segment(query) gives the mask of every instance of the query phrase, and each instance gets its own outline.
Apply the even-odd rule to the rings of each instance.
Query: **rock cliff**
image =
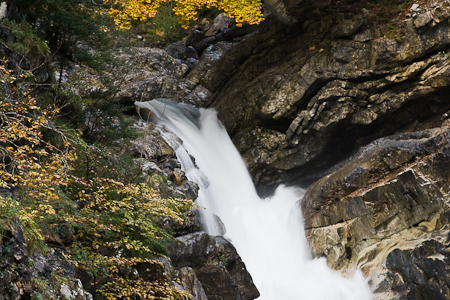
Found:
[[[340,8],[331,13],[314,9],[295,26],[286,26],[270,17],[252,33],[232,40],[222,40],[207,47],[187,75],[186,80],[206,93],[200,105],[214,107],[246,161],[256,184],[263,190],[280,182],[311,186],[301,204],[305,218],[308,239],[314,256],[325,256],[329,266],[340,271],[345,276],[351,276],[356,268],[362,269],[377,299],[447,299],[450,295],[449,265],[450,261],[449,235],[450,149],[449,137],[450,43],[450,1],[409,2],[393,1],[384,8],[375,3],[349,11]],[[188,95],[178,99],[188,103]]]
[[[247,162],[256,184],[262,185],[288,181],[298,184],[307,184],[323,176],[323,172],[361,147],[378,138],[392,134],[403,128],[444,113],[450,108],[447,100],[449,68],[447,48],[450,44],[450,27],[447,19],[450,14],[447,1],[440,1],[425,7],[417,8],[413,15],[409,6],[390,19],[382,19],[376,9],[362,8],[351,13],[339,12],[328,14],[318,11],[312,11],[309,17],[294,26],[286,26],[269,17],[256,32],[232,41],[222,41],[208,47],[187,76],[187,80],[194,82],[211,93],[208,105],[216,108],[221,118]]]
[[[429,295],[441,295],[432,299],[443,299],[448,296],[448,281],[440,275],[448,273],[449,263],[448,257],[449,209],[448,197],[450,186],[448,166],[450,162],[448,122],[441,128],[395,135],[379,139],[364,147],[357,153],[342,167],[314,183],[308,191],[302,203],[306,222],[307,234],[313,254],[317,256],[326,256],[329,265],[345,274],[351,274],[356,267],[360,268],[365,274],[375,293],[376,299],[431,299]]]

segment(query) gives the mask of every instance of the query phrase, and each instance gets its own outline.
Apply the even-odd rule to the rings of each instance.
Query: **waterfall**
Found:
[[[173,103],[167,100],[160,99],[146,102],[135,102],[136,106],[145,120],[149,119],[168,130],[164,135],[166,140],[175,150],[188,179],[197,183],[200,188],[197,203],[199,207],[203,229],[211,235],[218,235],[222,232],[215,215],[221,219],[226,229],[224,237],[231,241],[240,255],[261,295],[258,300],[368,300],[373,298],[360,270],[356,272],[352,279],[342,278],[339,273],[327,267],[325,259],[312,259],[307,244],[299,202],[304,194],[302,189],[283,186],[279,186],[273,196],[263,199],[259,198],[244,162],[228,135],[223,125],[218,121],[216,112],[211,109],[195,109],[187,105]]]

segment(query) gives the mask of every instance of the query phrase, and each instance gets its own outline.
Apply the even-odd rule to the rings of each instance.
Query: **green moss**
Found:
[[[256,105],[254,105],[247,109],[247,110],[244,116],[243,122],[243,126],[248,126],[253,120],[259,111],[259,107]]]
[[[220,256],[219,258],[222,263],[225,267],[228,267],[228,259],[224,256]]]

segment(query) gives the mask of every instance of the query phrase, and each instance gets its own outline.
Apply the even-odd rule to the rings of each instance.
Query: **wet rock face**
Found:
[[[402,209],[419,209],[416,214],[418,216],[422,214],[422,209],[429,210],[427,215],[442,206],[444,197],[440,189],[447,188],[446,178],[440,174],[445,173],[442,163],[447,163],[450,148],[448,142],[450,132],[444,130],[449,127],[442,128],[414,133],[397,135],[377,140],[362,149],[343,167],[313,184],[306,195],[302,204],[303,212],[307,218],[306,227],[311,228],[326,226],[341,220],[347,220],[366,215],[374,212],[382,214],[385,208],[392,209],[398,215]],[[404,204],[408,202],[412,205],[405,207]],[[348,203],[342,204],[343,198]],[[414,222],[415,218],[411,218],[410,222]],[[363,188],[368,189],[361,193]]]
[[[318,181],[311,186],[301,203],[305,218],[305,226],[310,246],[314,256],[326,256],[328,265],[349,276],[357,267],[362,270],[368,279],[376,299],[446,299],[450,285],[446,273],[450,267],[449,254],[450,207],[448,201],[448,195],[450,191],[450,173],[448,167],[450,163],[450,127],[448,121],[444,121],[442,127],[415,132],[401,134],[379,139],[360,150],[338,169]]]
[[[356,15],[335,14],[315,19],[307,16],[304,22],[293,26],[285,26],[270,17],[255,32],[237,40],[220,42],[208,47],[188,74],[187,79],[210,92],[209,100],[202,102],[219,110],[219,117],[227,128],[247,163],[255,182],[260,186],[287,181],[298,184],[308,184],[321,177],[334,164],[347,157],[358,148],[378,138],[392,134],[403,127],[445,112],[450,109],[450,103],[447,98],[450,79],[448,55],[445,51],[450,44],[450,25],[445,21],[450,12],[445,3],[437,3],[409,12],[405,20],[394,24],[404,32],[401,37],[386,35],[387,25],[373,26],[374,12],[364,9]]]
[[[173,243],[168,249],[174,267],[181,268],[189,267],[195,270],[195,273],[201,283],[208,299],[217,299],[232,300],[241,299],[245,300],[255,299],[259,297],[259,293],[253,283],[252,279],[240,257],[230,242],[219,236],[215,237],[209,235],[203,232],[198,232],[177,238],[177,242]]]
[[[140,123],[136,125],[142,134],[142,136],[132,142],[132,150],[136,158],[135,162],[149,178],[153,188],[158,189],[167,197],[177,197],[190,198],[195,201],[198,195],[198,187],[196,183],[189,181],[184,173],[181,169],[181,164],[176,158],[175,152],[171,147],[164,139],[161,134],[162,129],[158,129],[149,123]],[[198,230],[192,212],[188,212],[186,216],[186,226],[180,226],[178,221],[174,220],[170,220],[164,228],[168,229],[170,227],[175,230],[176,235],[183,235]],[[141,115],[142,119],[147,116]]]

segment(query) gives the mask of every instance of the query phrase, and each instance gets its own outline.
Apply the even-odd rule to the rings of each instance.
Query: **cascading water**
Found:
[[[259,198],[244,162],[221,123],[217,119],[216,112],[211,109],[202,109],[198,110],[186,105],[175,104],[167,100],[154,100],[147,102],[135,102],[136,107],[147,117],[175,134],[166,133],[165,138],[174,149],[188,178],[198,184],[200,188],[197,203],[200,208],[201,220],[204,230],[211,235],[219,235],[221,230],[214,215],[218,216],[224,224],[226,229],[225,237],[231,241],[242,258],[260,293],[259,300],[365,300],[373,299],[361,272],[357,271],[352,279],[342,278],[339,273],[328,268],[324,259],[312,259],[309,252],[303,226],[303,219],[298,202],[304,193],[302,189],[279,186],[272,197],[264,199]],[[191,155],[196,160],[194,165]]]

